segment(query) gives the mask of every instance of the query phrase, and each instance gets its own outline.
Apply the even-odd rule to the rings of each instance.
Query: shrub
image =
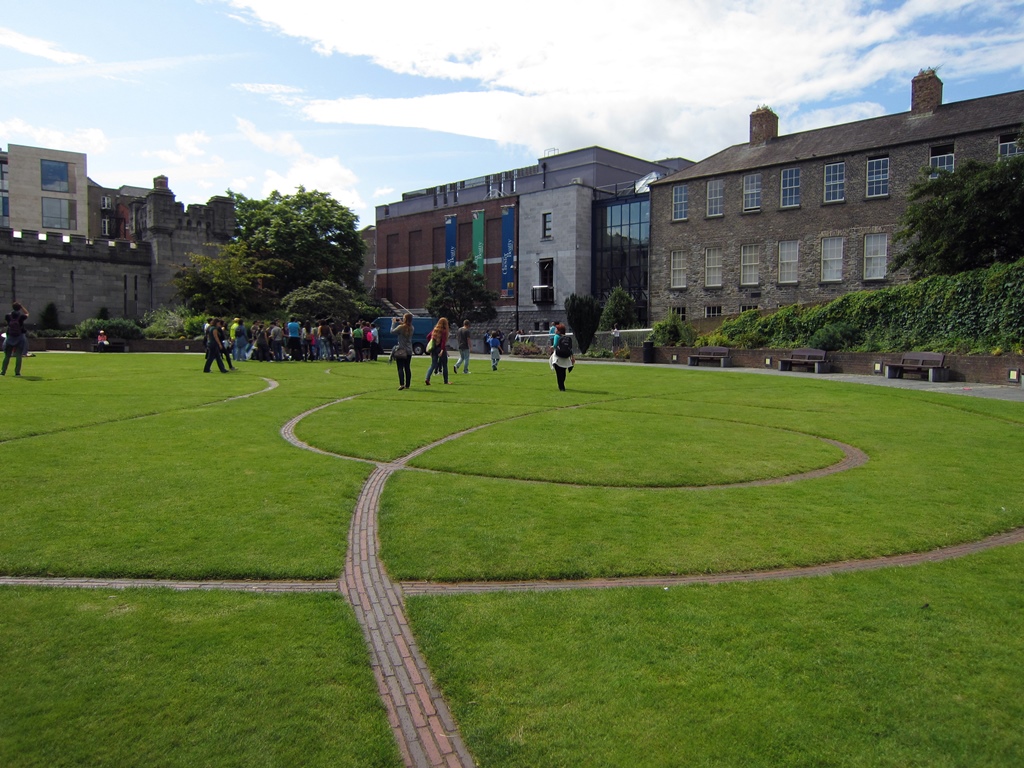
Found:
[[[43,310],[39,318],[39,329],[52,330],[60,329],[58,311],[54,302],[50,302]]]
[[[692,346],[697,337],[696,331],[692,325],[683,322],[679,314],[671,311],[665,319],[654,324],[647,340],[652,342],[657,346]]]
[[[169,339],[189,337],[186,328],[187,323],[193,317],[185,307],[163,307],[146,314],[143,321],[145,337],[151,339]],[[205,318],[198,318],[200,322],[200,332],[202,322],[205,322]]]
[[[144,337],[143,330],[136,321],[124,318],[110,318],[106,319],[90,318],[79,323],[75,328],[75,333],[78,338],[85,339],[95,339],[101,329],[106,331],[108,338],[113,339],[123,339],[127,340],[140,339]]]
[[[809,339],[808,346],[829,351],[833,351],[855,347],[860,341],[862,334],[858,328],[847,322],[840,322],[826,325],[818,329]]]
[[[602,314],[602,310],[596,298],[587,294],[582,295],[574,293],[567,297],[564,303],[567,319],[581,353],[586,353],[594,339]]]
[[[542,350],[538,345],[531,341],[519,341],[512,344],[512,354],[519,356],[538,356],[542,354]]]

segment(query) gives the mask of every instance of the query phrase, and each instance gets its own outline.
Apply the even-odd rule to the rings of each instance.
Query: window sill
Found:
[[[724,217],[724,214],[709,214],[704,218],[709,219],[720,219]]]
[[[822,201],[822,206],[830,206],[841,205],[846,203],[846,198],[840,200],[826,201]]]
[[[741,212],[743,216],[744,215],[761,214],[761,208],[753,208],[751,209],[745,209]]]
[[[780,288],[796,287],[800,286],[798,281],[794,281],[792,282],[776,282],[776,286]]]
[[[779,212],[800,210],[802,207],[801,203],[795,205],[781,206],[777,209]]]
[[[888,200],[890,196],[888,193],[883,195],[879,195],[865,196],[864,201],[866,202],[878,200]]]
[[[684,217],[684,218],[671,219],[673,223],[678,222],[686,222],[690,219],[688,217]]]

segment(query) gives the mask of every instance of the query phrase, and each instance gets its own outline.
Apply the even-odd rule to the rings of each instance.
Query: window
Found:
[[[799,249],[799,241],[783,241],[779,242],[779,247],[778,283],[796,284],[798,280],[797,269]]]
[[[6,193],[0,192],[0,226],[5,227],[10,227],[9,210],[9,197]]]
[[[954,172],[954,144],[949,144],[931,148],[930,167],[936,171],[931,174],[931,179],[938,178],[938,171]]]
[[[866,193],[867,197],[881,197],[889,195],[889,157],[869,158],[867,165],[867,188]]]
[[[740,313],[741,313],[753,310],[758,310],[759,306],[755,304],[753,305],[743,305],[741,304],[739,308]]]
[[[746,174],[743,178],[743,211],[758,211],[761,207],[761,199],[762,177],[761,173]]]
[[[670,288],[687,288],[686,271],[685,252],[677,250],[671,252],[671,265]]]
[[[722,249],[719,247],[707,248],[705,252],[705,286],[714,287],[722,285]]]
[[[716,318],[721,317],[722,313],[722,308],[719,304],[718,306],[706,306],[704,313],[705,318]]]
[[[723,215],[724,188],[724,180],[712,180],[707,183],[707,216],[719,216]]]
[[[801,168],[794,168],[792,169],[786,169],[781,172],[781,207],[798,207],[801,203]]]
[[[669,311],[679,316],[680,320],[686,322],[686,308],[683,306],[676,307],[671,307]]]
[[[822,239],[822,255],[821,280],[827,282],[842,281],[842,265],[844,240],[840,236]]]
[[[42,228],[61,229],[77,229],[75,218],[74,201],[64,199],[42,198]]]
[[[1013,134],[1006,134],[999,137],[998,153],[998,157],[1002,159],[1014,156],[1024,152],[1017,143],[1018,136]]]
[[[100,199],[100,207],[104,210],[108,210],[112,208],[112,200],[111,196],[102,195]]]
[[[5,162],[0,162],[0,191],[7,191],[9,187],[8,174],[8,164]]]
[[[880,280],[886,277],[887,264],[888,234],[870,234],[865,236],[864,253],[864,280]]]
[[[548,212],[542,214],[542,239],[550,239],[552,236],[552,213]]]
[[[757,285],[759,281],[759,250],[757,245],[743,245],[741,248],[741,285]]]
[[[684,220],[688,218],[688,185],[682,184],[673,187],[673,209],[672,216],[673,220]]]
[[[108,218],[102,218],[101,221],[101,235],[110,237],[112,228],[112,220]]]
[[[824,170],[824,202],[841,202],[845,200],[845,162],[826,164]]]
[[[41,189],[45,191],[58,192],[70,192],[69,177],[69,168],[68,163],[44,159],[40,161],[41,165]]]
[[[541,259],[538,264],[539,276],[539,285],[541,286],[552,287],[554,282],[553,275],[554,277],[553,259]]]

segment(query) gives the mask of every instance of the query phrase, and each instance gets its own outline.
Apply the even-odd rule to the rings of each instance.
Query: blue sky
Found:
[[[203,202],[229,188],[255,198],[304,186],[329,192],[358,213],[362,225],[374,222],[374,206],[399,199],[402,192],[530,165],[550,147],[565,151],[596,144],[648,159],[680,156],[698,160],[747,138],[749,112],[764,104],[776,109],[783,133],[907,110],[911,78],[923,67],[937,67],[947,102],[1024,89],[1024,2],[933,0],[881,2],[842,0],[591,0],[587,3],[527,0],[502,5],[456,0],[440,4],[396,0],[386,3],[302,0],[154,0],[108,7],[74,0],[39,0],[33,3],[8,3],[0,22],[0,68],[5,73],[0,113],[0,146],[24,144],[87,152],[90,178],[105,186],[150,186],[155,175],[166,174],[180,202]]]

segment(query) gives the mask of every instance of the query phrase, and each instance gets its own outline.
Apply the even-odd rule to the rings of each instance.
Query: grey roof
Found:
[[[918,114],[907,112],[780,136],[761,145],[737,144],[657,182],[661,184],[746,170],[861,152],[904,144],[940,140],[975,132],[1002,129],[1017,131],[1024,123],[1024,90],[942,105],[932,113]]]

